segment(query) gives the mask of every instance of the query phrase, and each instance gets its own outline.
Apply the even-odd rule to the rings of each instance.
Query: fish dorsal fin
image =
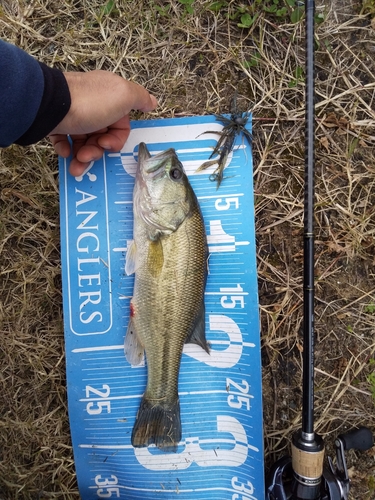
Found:
[[[125,338],[124,347],[125,355],[128,362],[133,366],[137,366],[142,364],[144,356],[144,348],[140,342],[138,336],[134,327],[134,323],[131,316],[130,318]]]
[[[185,343],[193,343],[198,345],[204,349],[209,355],[210,349],[205,336],[205,309],[203,301],[200,310],[196,320],[195,326],[191,333],[186,340]]]
[[[147,266],[152,277],[157,278],[160,274],[162,270],[164,262],[164,255],[162,243],[160,238],[149,242],[148,249]]]
[[[129,241],[128,240],[126,257],[125,270],[126,275],[130,275],[134,273],[135,272],[137,267],[136,250],[136,246],[135,242],[133,240]]]

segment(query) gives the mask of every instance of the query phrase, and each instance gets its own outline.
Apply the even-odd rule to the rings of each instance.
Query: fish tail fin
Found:
[[[148,400],[145,396],[143,396],[132,432],[131,442],[134,447],[146,447],[153,443],[159,448],[167,452],[176,452],[178,444],[181,439],[180,405],[178,398],[174,404],[161,404],[158,402]]]

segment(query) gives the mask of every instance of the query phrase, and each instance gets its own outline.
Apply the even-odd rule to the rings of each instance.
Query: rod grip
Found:
[[[300,448],[292,444],[292,467],[294,472],[300,476],[307,479],[314,480],[322,477],[323,471],[324,449],[317,451],[307,451]]]
[[[292,467],[295,474],[306,480],[306,482],[311,484],[315,483],[319,483],[323,473],[323,466],[325,450],[323,441],[321,437],[315,433],[308,439],[306,435],[300,430],[295,433],[292,438],[291,450],[292,452]]]

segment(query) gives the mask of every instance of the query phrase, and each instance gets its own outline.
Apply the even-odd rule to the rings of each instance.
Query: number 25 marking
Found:
[[[111,413],[111,401],[103,399],[108,397],[110,393],[110,388],[108,384],[103,384],[101,389],[97,389],[91,386],[86,386],[86,398],[93,398],[94,400],[87,403],[86,406],[86,410],[89,415],[98,415],[105,411],[108,413]],[[97,400],[92,396],[96,396],[104,400]]]

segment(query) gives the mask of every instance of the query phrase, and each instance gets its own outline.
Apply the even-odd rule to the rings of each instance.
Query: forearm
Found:
[[[0,40],[0,147],[6,147],[13,143],[25,145],[34,143],[46,136],[65,116],[68,112],[70,107],[70,92],[65,78],[62,72],[44,65],[20,49]]]

